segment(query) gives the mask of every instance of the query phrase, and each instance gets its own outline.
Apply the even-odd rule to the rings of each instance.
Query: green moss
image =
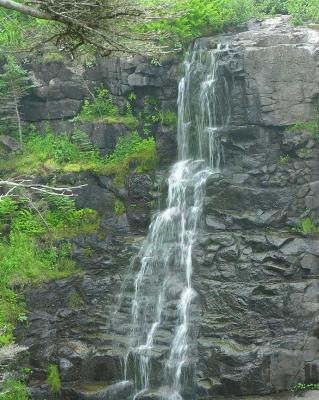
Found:
[[[48,367],[48,373],[47,382],[52,392],[53,393],[57,394],[61,392],[61,386],[62,388],[60,375],[59,373],[58,366],[53,364],[50,364]]]

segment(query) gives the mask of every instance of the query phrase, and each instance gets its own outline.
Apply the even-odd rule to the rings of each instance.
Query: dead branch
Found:
[[[69,197],[70,198],[78,195],[73,191],[83,188],[87,186],[87,184],[69,187],[54,187],[35,183],[31,180],[27,179],[21,179],[19,180],[0,180],[0,187],[7,188],[5,193],[0,195],[0,200],[4,197],[12,196],[16,196],[17,194],[16,192],[22,189],[32,193],[48,194],[48,195]]]
[[[168,50],[167,46],[161,45],[159,39],[160,31],[150,29],[144,30],[140,27],[153,21],[176,18],[181,15],[173,12],[169,2],[160,6],[151,6],[140,0],[61,0],[57,1],[47,0],[27,0],[21,3],[9,0],[0,0],[0,7],[17,11],[26,15],[54,22],[49,29],[55,38],[61,49],[74,50],[83,45],[88,45],[105,54],[110,54],[114,52],[123,52],[148,56]]]

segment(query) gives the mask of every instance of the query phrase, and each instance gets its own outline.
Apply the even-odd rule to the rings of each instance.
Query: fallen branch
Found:
[[[33,183],[33,181],[26,179],[16,180],[17,181],[9,180],[4,180],[0,181],[0,187],[9,188],[5,193],[0,195],[0,199],[4,197],[12,196],[16,196],[15,190],[16,191],[20,189],[24,189],[30,192],[35,192],[49,194],[47,195],[70,197],[74,197],[78,195],[74,193],[74,189],[75,190],[81,189],[87,186],[87,184],[69,187],[53,187],[45,185]]]

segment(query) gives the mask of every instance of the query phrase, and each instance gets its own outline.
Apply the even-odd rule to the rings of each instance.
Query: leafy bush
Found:
[[[259,12],[263,13],[264,14],[288,14],[288,0],[264,0],[258,1],[259,0],[256,1]]]
[[[57,365],[51,364],[48,367],[48,375],[47,382],[52,392],[57,394],[61,392],[61,380],[59,372]]]
[[[155,141],[153,137],[142,139],[139,135],[137,131],[133,132],[129,138],[122,136],[119,140],[113,153],[105,157],[104,164],[101,170],[106,174],[111,174],[115,175],[115,181],[119,184],[123,184],[130,167],[135,165],[136,172],[141,173],[156,169],[158,161]]]
[[[39,161],[45,161],[51,159],[60,164],[77,161],[80,157],[80,151],[76,144],[72,143],[69,138],[68,135],[63,133],[58,135],[51,132],[47,131],[44,135],[34,132],[30,135],[25,145],[25,152],[36,156]]]
[[[5,197],[0,200],[0,224],[6,223],[10,223],[11,222],[14,215],[18,209],[18,205],[16,201],[15,201],[10,197]]]
[[[101,86],[98,90],[97,96],[92,100],[94,101],[85,100],[83,106],[82,111],[80,117],[87,120],[93,120],[99,117],[105,117],[118,115],[119,111],[117,106],[114,103],[110,95],[109,94],[108,90]]]
[[[318,0],[288,0],[288,12],[292,15],[292,19],[293,23],[298,24],[302,24],[308,22],[315,22],[319,23],[319,11]]]
[[[291,388],[292,393],[293,392],[297,392],[309,390],[319,390],[319,383],[309,384],[297,383],[299,384],[297,384]]]
[[[253,15],[254,7],[253,0],[182,0],[171,3],[172,11],[183,14],[180,17],[169,21],[162,21],[146,25],[143,29],[155,28],[170,35],[170,37],[174,36],[183,43],[188,42],[192,39],[204,35],[209,35],[221,31],[227,26],[238,24],[248,19]],[[156,4],[160,1],[152,1]]]
[[[28,400],[30,397],[30,393],[25,383],[19,380],[7,379],[4,383],[4,392],[0,395],[0,399],[3,400]]]
[[[82,110],[80,114],[74,118],[74,121],[97,121],[111,124],[114,123],[125,124],[128,128],[132,129],[136,128],[138,123],[136,119],[133,115],[132,109],[133,97],[129,97],[128,101],[126,104],[126,114],[121,115],[118,108],[114,103],[112,98],[107,89],[102,86],[97,90],[97,96],[90,101],[86,99],[84,102]]]

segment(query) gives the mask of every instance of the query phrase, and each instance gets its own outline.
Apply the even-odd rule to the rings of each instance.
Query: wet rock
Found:
[[[4,146],[7,150],[15,152],[14,151],[22,150],[21,149],[21,144],[15,139],[10,136],[6,135],[0,135],[0,144]]]
[[[125,400],[132,396],[133,390],[133,384],[127,380],[126,382],[122,382],[111,385],[108,385],[103,388],[98,384],[91,384],[83,385],[82,389],[81,387],[77,389],[73,389],[73,392],[76,397],[73,397],[79,400]]]

